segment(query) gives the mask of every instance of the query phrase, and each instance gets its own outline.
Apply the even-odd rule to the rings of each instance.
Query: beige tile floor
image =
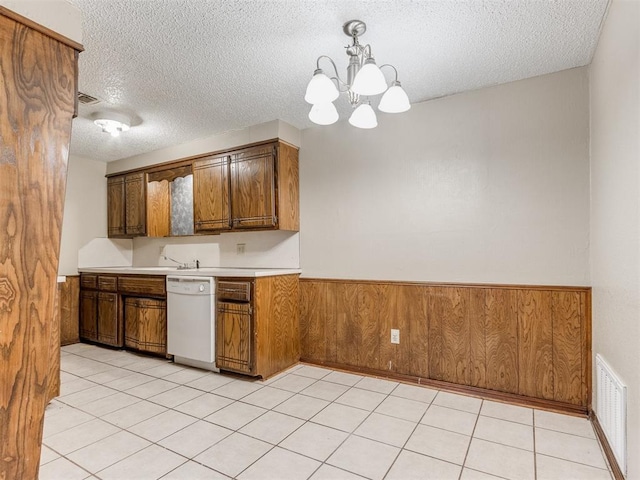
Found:
[[[474,480],[504,479],[611,480],[610,471],[588,420],[424,388],[299,364],[269,381],[252,381],[189,368],[158,359],[81,344],[62,347],[62,393],[46,410],[40,480],[110,479],[236,479],[285,480],[393,479]]]

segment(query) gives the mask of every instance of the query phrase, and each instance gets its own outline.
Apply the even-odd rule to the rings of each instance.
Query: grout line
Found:
[[[470,449],[472,441],[473,441],[475,432],[482,408],[482,407],[484,400],[481,401],[480,410],[479,408],[478,413],[476,416],[476,420],[470,436],[469,438],[469,442],[465,454],[462,465],[461,472],[460,470],[459,480],[461,479],[465,466]]]

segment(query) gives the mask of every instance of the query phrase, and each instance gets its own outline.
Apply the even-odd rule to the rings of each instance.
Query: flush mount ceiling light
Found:
[[[320,125],[328,125],[336,122],[339,117],[333,102],[343,93],[347,94],[348,99],[354,110],[349,120],[350,124],[359,128],[369,129],[377,126],[376,114],[370,103],[369,97],[384,93],[378,105],[378,110],[388,113],[401,113],[410,109],[410,102],[397,77],[397,70],[391,65],[387,64],[377,67],[370,45],[360,45],[358,39],[366,30],[366,24],[359,20],[353,20],[344,24],[343,29],[344,33],[352,38],[352,44],[345,49],[349,59],[346,82],[340,78],[335,63],[328,55],[318,56],[316,70],[306,89],[305,101],[312,105],[308,118],[313,122]],[[323,57],[330,62],[335,73],[332,77],[327,76],[320,67],[320,61]],[[394,70],[394,79],[389,86],[381,69],[387,67]]]
[[[103,133],[108,133],[113,137],[118,137],[120,133],[128,131],[130,127],[130,120],[128,116],[122,114],[111,112],[100,112],[94,122],[97,126],[101,128]]]

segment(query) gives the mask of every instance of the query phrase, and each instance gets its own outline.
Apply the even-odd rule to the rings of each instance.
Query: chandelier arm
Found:
[[[367,56],[363,58],[368,58],[372,57],[372,50],[370,44],[366,44],[362,49],[363,56],[365,55]],[[368,55],[367,53],[368,50]]]
[[[393,69],[395,73],[395,78],[394,82],[397,82],[398,80],[398,74],[397,70],[393,65],[389,64],[384,64],[379,67],[382,71],[382,68],[387,67],[389,67]]]
[[[317,60],[317,69],[320,69],[320,60],[323,58],[327,58],[332,65],[334,69],[335,75],[335,77],[329,77],[332,78],[336,78],[341,82],[343,83],[339,76],[338,70],[335,63],[332,58],[326,55],[321,55]]]

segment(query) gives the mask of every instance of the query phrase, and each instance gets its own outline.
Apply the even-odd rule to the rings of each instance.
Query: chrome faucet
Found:
[[[172,261],[178,265],[177,269],[180,270],[185,270],[190,268],[188,264],[180,262],[166,255],[162,255],[162,257],[166,260]]]

